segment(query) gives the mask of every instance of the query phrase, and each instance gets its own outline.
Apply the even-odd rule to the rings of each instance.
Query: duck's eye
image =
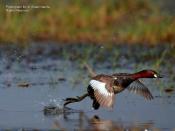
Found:
[[[117,80],[117,77],[114,77],[114,80]]]
[[[154,77],[157,78],[158,77],[157,74],[154,74]]]

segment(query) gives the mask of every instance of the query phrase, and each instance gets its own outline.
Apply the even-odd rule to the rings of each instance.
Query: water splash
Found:
[[[54,105],[58,107],[62,107],[62,100],[61,100],[57,98],[51,98],[50,100],[49,98],[49,103],[50,105]]]

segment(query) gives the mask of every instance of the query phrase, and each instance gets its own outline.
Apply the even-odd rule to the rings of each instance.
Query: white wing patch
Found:
[[[106,86],[106,84],[102,82],[96,80],[92,80],[91,79],[90,84],[94,90],[94,91],[97,90],[98,90],[99,93],[105,96],[112,96],[112,93],[108,92],[108,91],[105,86]]]

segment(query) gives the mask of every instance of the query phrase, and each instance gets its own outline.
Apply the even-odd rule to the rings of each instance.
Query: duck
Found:
[[[93,100],[92,105],[93,109],[97,110],[100,106],[103,107],[109,108],[113,108],[116,94],[120,93],[126,89],[130,91],[131,92],[133,92],[142,96],[147,100],[152,100],[153,98],[153,96],[150,91],[140,80],[142,78],[162,78],[162,76],[155,71],[154,70],[146,69],[148,70],[144,70],[134,73],[116,73],[109,75],[103,74],[99,74],[91,78],[91,79],[87,88],[87,93],[79,97],[78,95],[76,98],[69,98],[65,99],[65,101],[64,106],[65,106],[70,103],[77,102],[81,101],[82,100],[88,96]]]

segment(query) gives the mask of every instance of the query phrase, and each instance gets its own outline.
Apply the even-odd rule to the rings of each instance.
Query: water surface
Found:
[[[3,129],[84,129],[121,130],[125,129],[146,130],[154,130],[158,129],[163,130],[173,130],[175,127],[175,116],[175,97],[174,92],[168,93],[164,92],[164,88],[173,87],[174,85],[174,68],[171,64],[174,58],[174,54],[169,54],[165,52],[165,56],[162,56],[162,53],[167,50],[171,52],[172,48],[168,46],[160,47],[147,47],[137,46],[133,47],[127,46],[122,46],[108,47],[89,45],[56,45],[51,43],[47,44],[41,44],[33,45],[25,48],[21,48],[13,46],[2,46],[0,56],[0,128]],[[70,104],[69,107],[79,111],[75,113],[46,116],[42,111],[44,107],[50,104],[54,104],[62,107],[63,101],[66,97],[72,97],[83,94],[86,90],[90,78],[87,70],[82,66],[85,61],[91,65],[97,73],[105,73],[110,74],[116,72],[133,72],[147,68],[153,68],[168,76],[160,80],[150,79],[144,80],[144,84],[148,86],[154,96],[154,100],[148,101],[137,95],[131,93],[126,90],[116,96],[115,106],[113,110],[109,110],[102,108],[96,111],[91,108],[92,102],[88,97],[80,103]],[[156,65],[161,57],[163,57],[161,62],[158,66]]]

